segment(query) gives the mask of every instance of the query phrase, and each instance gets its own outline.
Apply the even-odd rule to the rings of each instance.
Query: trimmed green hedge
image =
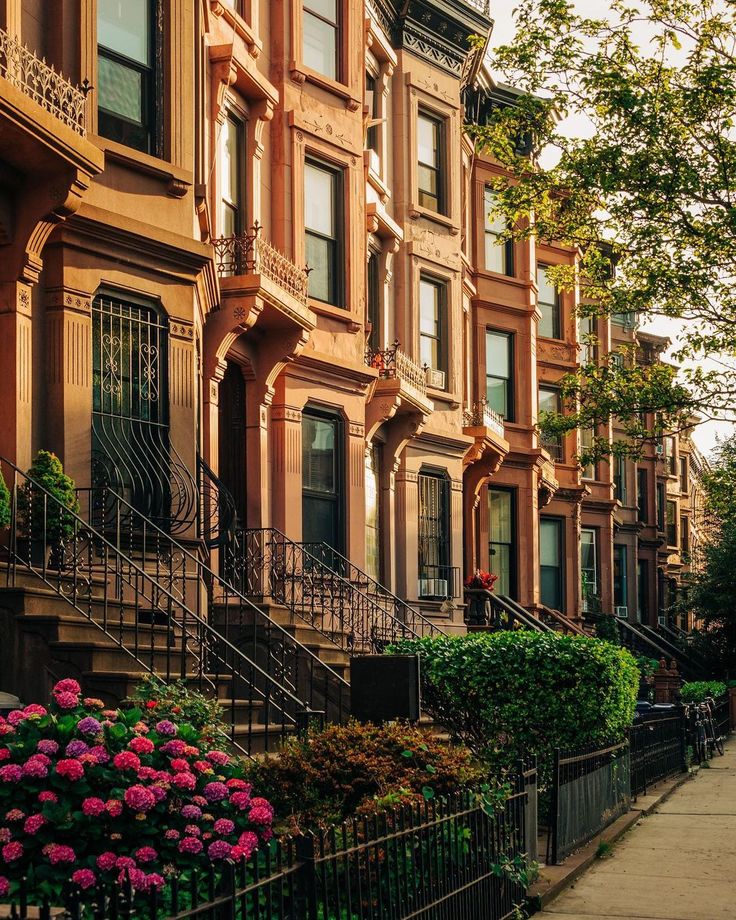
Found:
[[[555,747],[570,748],[622,738],[633,718],[639,683],[639,670],[633,656],[625,649],[594,638],[522,631],[407,640],[390,647],[389,653],[419,653],[421,664],[423,709],[488,763],[511,770],[519,756],[536,753],[545,774]]]
[[[684,703],[701,703],[708,695],[717,698],[726,693],[727,688],[725,683],[714,680],[708,681],[696,681],[684,683],[681,689],[681,701]]]

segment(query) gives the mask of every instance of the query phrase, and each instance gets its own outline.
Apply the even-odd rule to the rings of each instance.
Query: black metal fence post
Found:
[[[680,721],[680,740],[681,758],[682,772],[687,772],[688,768],[687,745],[687,735],[688,731],[686,711],[684,705],[678,701],[676,708]]]
[[[551,852],[551,864],[556,865],[558,861],[559,831],[559,803],[560,781],[560,766],[561,752],[559,748],[556,748],[554,753],[553,772],[552,797],[550,816]]]
[[[314,838],[308,834],[297,838],[296,844],[296,857],[300,865],[297,877],[297,896],[301,912],[299,916],[306,920],[318,920],[318,909]]]

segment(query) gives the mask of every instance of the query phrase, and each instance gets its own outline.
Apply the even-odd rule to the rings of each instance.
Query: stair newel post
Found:
[[[188,651],[187,634],[188,627],[187,620],[187,609],[185,605],[182,606],[182,622],[181,626],[182,632],[180,656],[180,677],[183,681],[186,677],[186,664]],[[171,614],[168,619],[169,625],[171,629],[172,621]],[[201,670],[201,660],[200,662],[200,672]]]

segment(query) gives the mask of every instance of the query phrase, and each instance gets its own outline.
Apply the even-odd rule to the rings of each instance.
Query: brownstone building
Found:
[[[415,0],[125,0],[0,0],[0,366],[4,398],[0,412],[0,455],[24,471],[39,448],[55,450],[84,496],[104,487],[126,503],[131,515],[175,539],[167,554],[192,553],[215,579],[232,579],[242,604],[257,601],[265,629],[287,622],[295,649],[317,649],[336,680],[347,671],[347,651],[378,644],[379,629],[463,630],[463,577],[481,567],[499,575],[498,589],[535,613],[550,607],[576,620],[593,611],[652,622],[699,536],[697,500],[689,485],[702,462],[689,439],[665,444],[641,463],[600,464],[581,470],[576,457],[589,432],[542,444],[537,426],[539,412],[559,407],[558,381],[591,348],[603,356],[620,342],[638,343],[642,360],[657,360],[666,343],[635,332],[629,320],[579,320],[576,295],[554,291],[545,267],[574,261],[576,253],[553,243],[501,243],[489,213],[498,166],[474,150],[463,124],[492,106],[513,104],[514,89],[494,85],[468,37],[490,34],[487,0]],[[333,628],[343,604],[366,611],[361,633]],[[176,602],[199,613],[199,598],[185,582]],[[82,499],[80,514],[95,534],[94,500]],[[269,567],[269,590],[252,572]],[[299,583],[298,601],[283,587]]]

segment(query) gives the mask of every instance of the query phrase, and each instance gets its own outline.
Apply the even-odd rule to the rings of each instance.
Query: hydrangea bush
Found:
[[[191,724],[160,717],[154,705],[109,711],[99,699],[82,698],[79,683],[69,678],[56,683],[50,707],[33,704],[0,718],[0,898],[13,897],[23,876],[34,901],[45,896],[59,903],[70,880],[83,892],[99,884],[129,883],[139,893],[163,888],[169,875],[186,876],[191,870],[250,857],[256,848],[272,836],[273,809],[268,801],[254,795],[238,761],[222,750],[214,749]]]

